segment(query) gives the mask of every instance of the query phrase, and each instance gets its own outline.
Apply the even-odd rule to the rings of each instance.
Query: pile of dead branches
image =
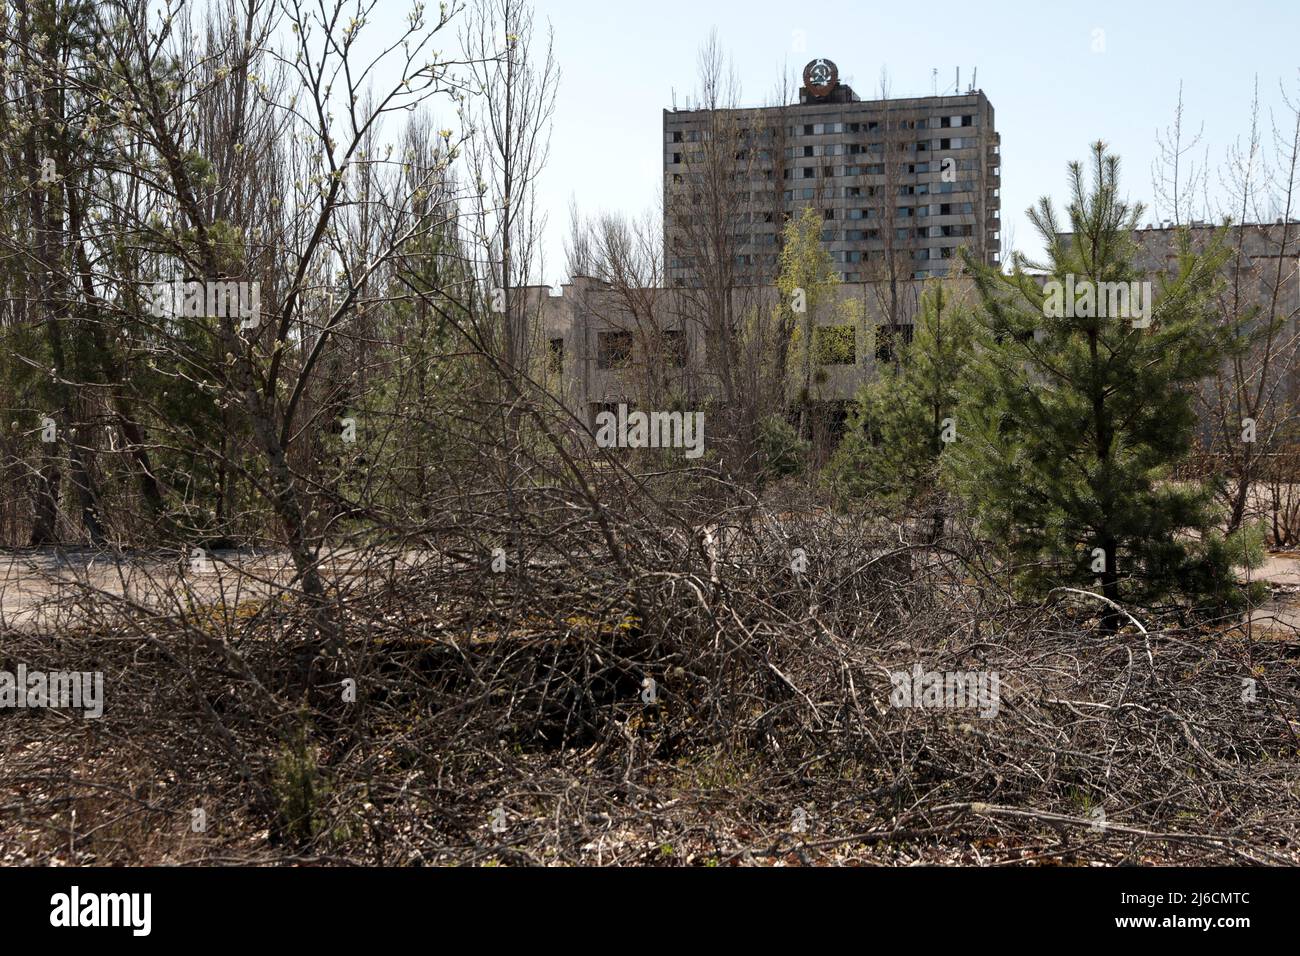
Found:
[[[212,570],[221,587],[185,575],[119,589],[72,574],[45,603],[57,627],[6,630],[0,667],[102,672],[107,700],[102,719],[50,708],[0,712],[5,801],[0,810],[0,846],[7,861],[100,863],[226,861],[632,863],[828,860],[1011,862],[1166,861],[1289,863],[1298,862],[1297,638],[1249,632],[1237,623],[1176,629],[1138,615],[1113,636],[1095,626],[1104,606],[1088,594],[1062,591],[1032,606],[1013,600],[960,532],[936,544],[868,517],[773,507],[737,490],[691,512],[669,505],[651,481],[629,494],[628,476],[609,470],[575,484],[535,482],[511,504],[485,495],[409,534],[321,555],[331,629],[297,589],[293,570],[229,554]],[[898,706],[897,675],[917,672],[997,676],[996,707]],[[718,476],[673,477],[674,492]]]

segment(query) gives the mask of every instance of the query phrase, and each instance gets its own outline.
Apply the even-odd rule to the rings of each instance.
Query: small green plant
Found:
[[[302,719],[298,724],[293,736],[282,749],[273,771],[273,782],[281,825],[286,836],[298,845],[310,844],[325,827],[321,806],[329,789],[318,768],[316,747],[309,741],[306,721]]]
[[[758,443],[763,456],[763,472],[766,477],[775,478],[796,474],[802,469],[810,453],[810,442],[799,438],[795,428],[781,415],[769,415],[759,422]]]

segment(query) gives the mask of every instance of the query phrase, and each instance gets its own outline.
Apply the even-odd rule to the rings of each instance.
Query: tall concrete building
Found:
[[[948,275],[961,245],[990,265],[1000,262],[1000,145],[991,104],[981,90],[955,95],[862,101],[839,77],[835,63],[820,58],[807,64],[798,102],[758,108],[670,109],[663,113],[665,197],[665,270],[669,284],[677,287],[710,283],[710,269],[723,269],[732,280],[766,283],[776,276],[784,221],[811,206],[823,222],[821,238],[845,282],[910,279]]]

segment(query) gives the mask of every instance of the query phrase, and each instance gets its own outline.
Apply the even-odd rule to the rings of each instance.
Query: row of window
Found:
[[[786,131],[788,136],[805,135],[828,135],[879,131],[882,127],[881,121],[817,123],[787,126]],[[897,130],[905,130],[974,127],[978,125],[976,117],[972,114],[960,114],[895,121],[891,128]],[[674,143],[696,143],[704,140],[706,131],[699,129],[671,130],[670,141]],[[754,133],[746,127],[739,130],[740,139],[751,140]],[[772,130],[761,130],[758,135],[763,138],[771,138]]]
[[[863,175],[884,175],[883,166],[870,167],[846,166],[842,167],[826,166],[820,167],[806,166],[783,170],[783,178],[787,180],[796,179],[815,179],[819,168],[823,179]],[[969,181],[960,183],[939,181],[934,183],[920,183],[905,187],[923,193],[927,191],[936,192],[965,192],[974,190],[974,183]]]
[[[849,325],[819,326],[814,330],[814,348],[820,365],[854,365],[857,361],[856,328]],[[619,370],[628,368],[633,364],[634,340],[631,331],[614,330],[598,332],[598,367],[602,370]],[[875,327],[875,359],[884,362],[893,361],[898,345],[912,342],[914,328],[913,324],[880,324]],[[664,345],[662,359],[669,367],[684,367],[687,359],[686,338],[680,330],[667,330],[660,333]],[[552,371],[561,372],[563,360],[563,338],[550,339],[550,359]],[[918,273],[917,277],[924,278],[925,273]]]
[[[834,156],[880,155],[885,153],[885,143],[831,143],[787,147],[784,153],[786,159],[812,158]],[[922,152],[948,148],[955,149],[965,149],[978,145],[974,139],[957,137],[930,141],[919,141],[915,143],[900,143],[898,152],[908,152],[914,150]],[[966,168],[975,168],[976,160],[965,159]],[[682,153],[673,153],[673,163],[681,162]],[[758,155],[764,159],[770,159],[770,151],[764,150]],[[748,152],[737,153],[737,159],[748,159]],[[928,172],[928,165],[927,167],[916,171]]]
[[[818,123],[787,127],[787,135],[830,135],[846,133],[871,132],[881,130],[881,121],[866,121],[864,122],[850,122]],[[962,127],[973,127],[977,125],[976,118],[973,114],[963,114],[902,120],[895,122],[891,128],[898,130],[928,129]]]
[[[959,203],[938,203],[896,207],[897,216],[906,218],[911,217],[921,218],[931,216],[964,215],[973,214],[974,204],[969,201]],[[864,208],[850,208],[845,211],[847,219],[867,219],[880,218],[881,210],[871,207]],[[788,202],[796,199],[811,200],[818,198],[817,189],[807,188],[800,190],[785,190],[784,198]],[[828,210],[827,218],[835,218],[833,210]],[[974,191],[968,188],[960,191]]]
[[[831,250],[829,255],[832,262],[849,264],[882,259],[885,253],[879,251],[875,252],[868,250]],[[911,258],[918,261],[939,260],[953,259],[955,255],[956,247],[943,246],[919,248],[913,251]]]
[[[950,269],[946,267],[934,267],[927,269],[918,269],[913,272],[911,278],[919,281],[934,277],[942,277],[950,274]],[[671,284],[673,288],[684,288],[689,287],[702,288],[702,281],[698,278],[691,278],[680,276],[672,277]],[[840,272],[841,279],[845,282],[858,282],[863,281],[861,272]],[[993,263],[1000,262],[1000,255],[996,253],[991,253],[990,258]]]
[[[634,349],[633,333],[629,331],[616,330],[598,332],[597,367],[602,370],[622,369],[628,367],[632,361]],[[682,367],[686,364],[687,344],[684,333],[680,330],[664,330],[659,333],[661,348],[661,360],[669,367]]]
[[[897,216],[907,218],[919,218],[974,214],[974,202],[947,202],[897,207]],[[853,207],[845,209],[828,208],[823,210],[823,219],[828,221],[838,219],[856,220],[881,218],[881,209],[874,207]],[[736,213],[734,221],[741,224],[757,223],[772,224],[776,219],[776,214],[770,210]],[[705,214],[674,211],[669,216],[672,226],[683,227],[693,224],[703,224],[707,218]],[[796,199],[810,200],[819,199],[823,200],[836,198],[835,194],[818,196],[815,189],[786,191],[784,198],[788,204]],[[846,192],[846,198],[860,198],[861,194],[857,192],[850,194]],[[790,212],[782,214],[782,222],[790,219]],[[998,218],[998,210],[990,212],[991,218]],[[867,191],[867,197],[878,195],[873,191]]]
[[[821,145],[807,145],[787,148],[784,156],[789,159],[847,155],[879,155],[885,153],[885,143],[852,144],[836,143]],[[920,153],[947,150],[969,149],[978,146],[978,140],[971,137],[953,137],[934,140],[924,140],[898,144],[898,152],[911,153]],[[683,163],[684,152],[671,152],[670,164],[678,165]],[[764,149],[755,154],[760,161],[772,161],[772,151]],[[742,150],[735,155],[736,161],[744,161],[750,158],[749,152]]]

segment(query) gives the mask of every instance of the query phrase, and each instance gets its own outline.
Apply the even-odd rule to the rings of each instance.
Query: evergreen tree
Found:
[[[1135,266],[1133,234],[1143,209],[1119,197],[1119,160],[1096,143],[1089,176],[1078,162],[1070,165],[1069,233],[1063,230],[1047,197],[1029,213],[1049,252],[1042,286],[1023,270],[1031,264],[1020,256],[1008,276],[966,257],[981,299],[975,348],[964,379],[957,440],[943,460],[947,478],[972,507],[985,535],[1005,548],[1021,585],[1038,592],[1056,585],[1095,586],[1111,601],[1144,604],[1178,594],[1221,608],[1237,599],[1231,564],[1249,550],[1244,541],[1226,542],[1216,531],[1207,487],[1171,482],[1171,468],[1190,448],[1195,422],[1193,388],[1215,369],[1226,347],[1212,320],[1212,294],[1225,256],[1220,242],[1198,256],[1184,235],[1175,266],[1148,284]],[[1116,628],[1119,617],[1108,611],[1103,626]]]
[[[933,534],[936,538],[942,531],[945,510],[937,486],[939,458],[954,437],[958,402],[957,385],[971,346],[973,323],[969,308],[954,302],[941,281],[932,281],[922,293],[912,343],[898,343],[898,361],[880,364],[877,375],[860,389],[849,415],[847,431],[831,464],[830,477],[837,490],[852,498],[871,498],[894,508],[926,507],[934,518]]]

